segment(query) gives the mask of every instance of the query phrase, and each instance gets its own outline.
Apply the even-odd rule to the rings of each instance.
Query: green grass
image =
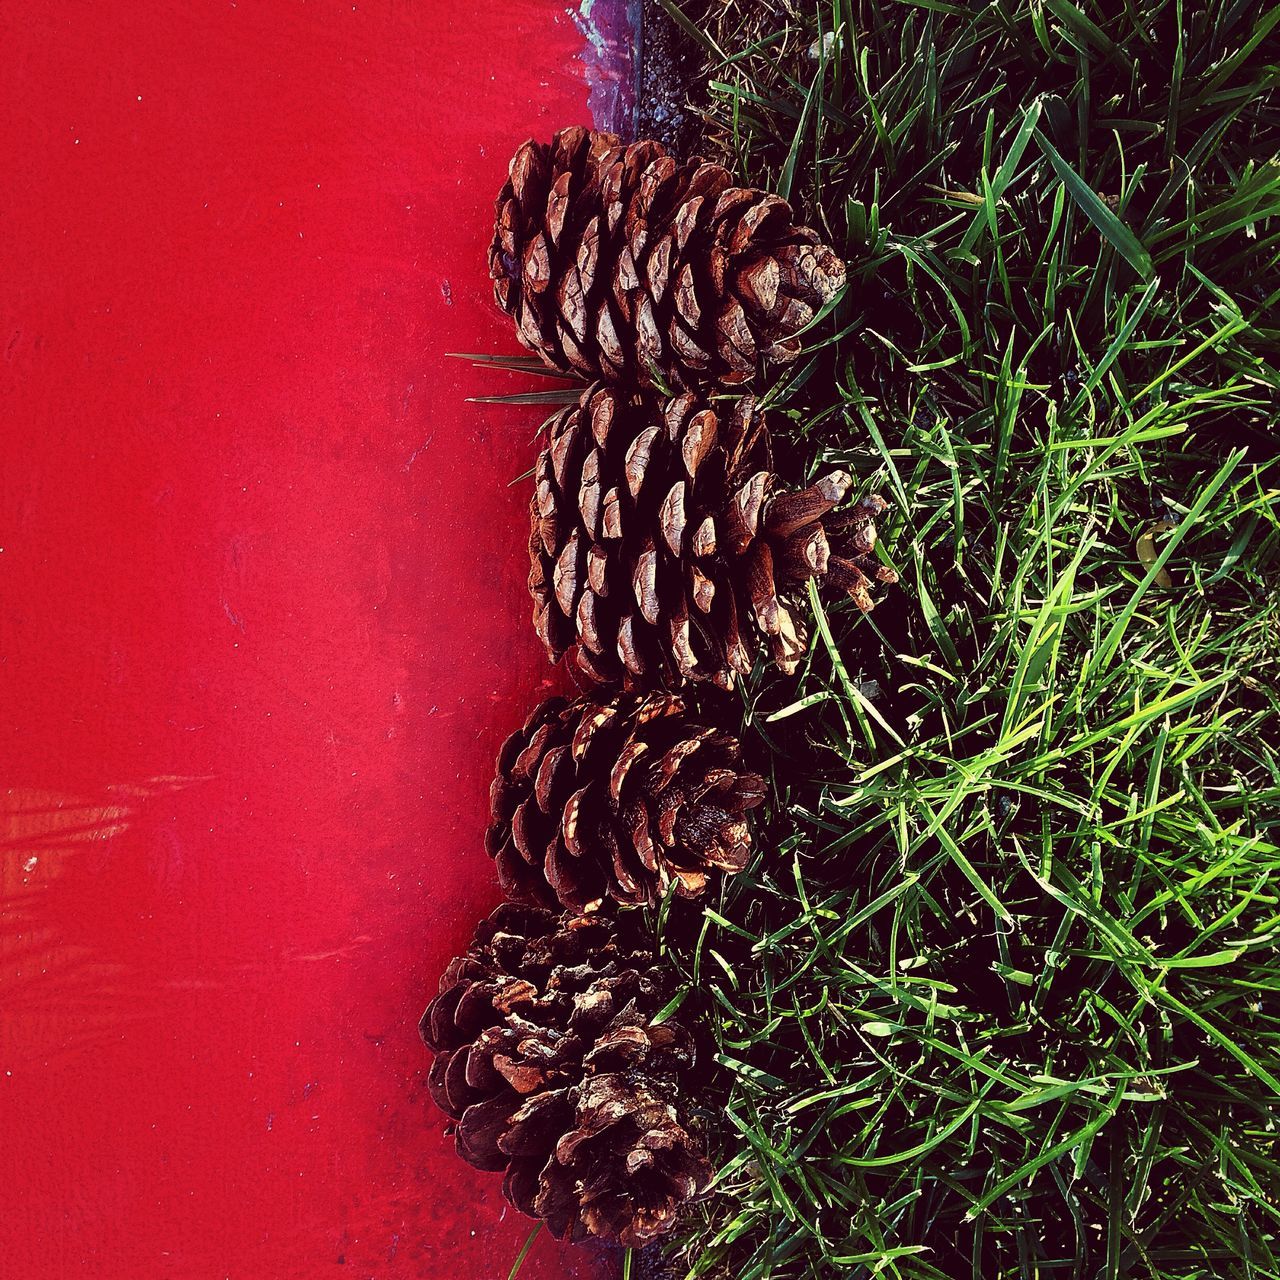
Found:
[[[683,969],[722,1068],[700,1096],[720,1175],[667,1251],[691,1274],[729,1278],[1280,1277],[1280,540],[1276,470],[1280,276],[1280,111],[1275,93],[1280,6],[1147,0],[962,5],[941,0],[845,0],[820,6],[713,7],[708,142],[753,183],[783,190],[848,256],[852,280],[838,307],[813,327],[811,352],[768,391],[796,476],[839,462],[896,503],[883,543],[903,582],[870,618],[815,593],[812,655],[798,682],[759,670],[742,691],[743,729],[775,791],[759,858],[706,912],[675,906],[658,921],[669,957]]]

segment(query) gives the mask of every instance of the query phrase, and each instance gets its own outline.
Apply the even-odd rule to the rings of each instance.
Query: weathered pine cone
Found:
[[[736,185],[724,166],[695,159],[681,163],[649,139],[623,147],[616,137],[576,127],[563,130],[548,145],[529,140],[517,150],[496,206],[496,227],[489,258],[497,302],[515,321],[520,341],[556,370],[617,383],[680,389],[710,384],[737,385],[752,379],[764,359],[786,364],[800,355],[799,331],[845,286],[845,265],[812,229],[796,224],[791,208],[781,197]]]
[[[435,1054],[428,1085],[436,1104],[454,1120],[457,1153],[478,1169],[506,1172],[502,1191],[518,1211],[545,1221],[553,1235],[578,1241],[591,1234],[637,1248],[667,1232],[684,1204],[704,1190],[711,1172],[690,1124],[688,1103],[696,1057],[693,1037],[677,1021],[653,1022],[673,993],[669,968],[656,964],[651,946],[605,912],[588,917],[558,917],[545,910],[505,903],[480,925],[466,954],[451,961],[421,1022],[422,1038]]]
[[[874,607],[873,584],[897,579],[875,556],[876,518],[888,505],[872,496],[835,515],[830,514],[851,488],[849,473],[834,470],[803,491],[776,493],[767,429],[754,398],[744,397],[726,407],[689,393],[661,401],[596,384],[549,422],[549,441],[536,462],[536,491],[531,503],[530,578],[536,628],[554,662],[573,647],[575,663],[594,681],[677,688],[687,681],[708,681],[724,689],[752,668],[756,631],[766,638],[774,663],[791,674],[808,647],[806,629],[784,600],[810,576],[846,592],[865,611]]]
[[[644,697],[622,693],[609,701],[550,699],[541,704],[502,748],[491,790],[491,823],[485,839],[507,896],[578,911],[595,909],[605,898],[632,904],[658,902],[672,885],[680,896],[698,896],[716,872],[735,874],[745,866],[752,842],[746,813],[764,799],[764,781],[743,766],[738,741],[728,733],[689,721],[681,698],[656,692]]]

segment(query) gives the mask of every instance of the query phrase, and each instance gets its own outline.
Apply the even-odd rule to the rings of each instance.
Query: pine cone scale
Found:
[[[502,1172],[510,1162],[498,1146],[499,1137],[505,1133],[516,1108],[511,1097],[501,1094],[472,1104],[461,1115],[456,1129],[455,1142],[459,1155],[475,1168],[489,1172]]]

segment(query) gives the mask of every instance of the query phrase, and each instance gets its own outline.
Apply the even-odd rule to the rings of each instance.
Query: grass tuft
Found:
[[[797,475],[839,463],[896,504],[882,547],[903,582],[870,618],[813,594],[813,651],[797,683],[759,670],[741,691],[744,732],[772,777],[772,817],[756,862],[703,913],[676,905],[655,923],[704,1016],[720,1072],[702,1097],[720,1174],[669,1250],[692,1275],[772,1280],[845,1276],[934,1280],[1280,1278],[1280,538],[1276,457],[1280,279],[1280,6],[1152,0],[961,4],[938,0],[840,0],[819,6],[715,4],[702,29],[711,63],[707,144],[753,183],[783,190],[850,260],[849,290],[810,334],[811,350],[767,391]]]

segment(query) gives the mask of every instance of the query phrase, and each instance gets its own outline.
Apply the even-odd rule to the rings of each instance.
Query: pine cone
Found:
[[[578,910],[592,910],[606,897],[626,903],[655,903],[673,883],[681,896],[700,895],[713,871],[740,872],[749,857],[751,839],[746,813],[763,799],[764,780],[743,768],[738,741],[727,733],[688,721],[682,699],[657,692],[645,697],[623,694],[607,702],[553,698],[541,704],[503,747],[491,791],[491,819],[485,842],[507,896]]]
[[[792,362],[802,350],[798,333],[845,284],[845,265],[811,228],[796,225],[790,205],[776,195],[737,186],[724,166],[695,159],[678,163],[658,142],[646,140],[623,147],[616,137],[575,127],[559,132],[549,145],[529,140],[517,150],[499,198],[489,265],[498,304],[515,320],[520,341],[556,370],[629,385],[686,388],[715,383],[740,385],[754,376],[763,358],[779,363]]]
[[[597,682],[620,680],[632,688],[707,680],[725,689],[753,666],[752,623],[767,638],[774,662],[791,674],[807,649],[805,630],[780,596],[812,576],[845,590],[864,611],[873,608],[872,581],[894,582],[897,575],[877,562],[875,518],[888,506],[880,497],[865,498],[837,516],[828,515],[852,485],[848,472],[833,471],[805,490],[775,495],[768,432],[755,401],[747,396],[720,412],[691,392],[660,402],[595,385],[549,422],[549,442],[535,464],[536,492],[531,503],[530,578],[535,626],[554,662],[575,645],[576,664]]]
[[[680,1023],[652,1021],[673,995],[669,968],[657,965],[650,945],[607,914],[560,918],[545,910],[503,903],[479,926],[468,952],[450,963],[420,1024],[423,1039],[436,1055],[427,1080],[435,1102],[456,1124],[457,1153],[480,1170],[505,1171],[503,1193],[519,1211],[546,1221],[554,1236],[576,1240],[595,1234],[636,1248],[668,1231],[682,1206],[706,1187],[711,1173],[698,1140],[690,1131],[685,1093],[696,1061],[693,1037]]]

